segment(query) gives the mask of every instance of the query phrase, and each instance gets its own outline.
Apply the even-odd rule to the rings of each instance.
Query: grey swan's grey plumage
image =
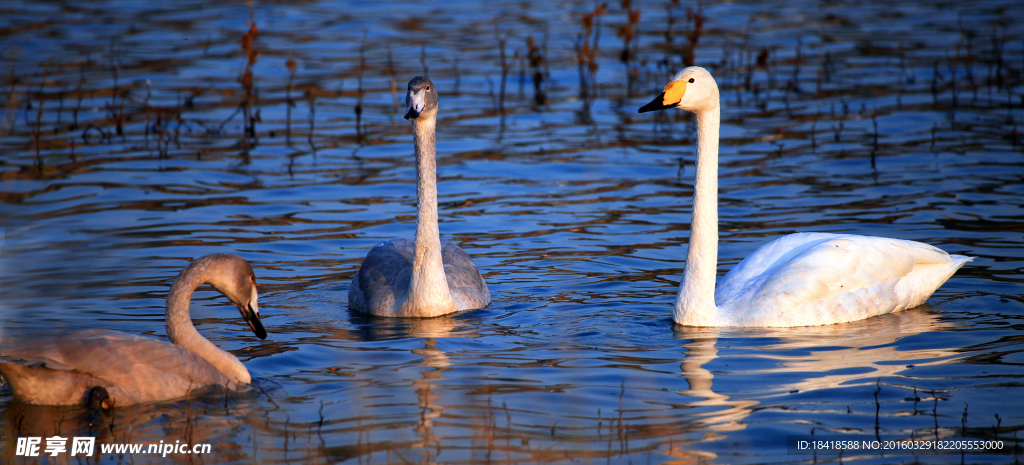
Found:
[[[195,329],[189,315],[191,294],[203,283],[208,283],[221,292],[237,307],[253,332],[261,339],[267,337],[259,316],[255,276],[249,264],[239,256],[226,254],[211,254],[195,260],[180,273],[171,288],[166,305],[166,325],[170,342],[113,330],[91,329],[73,331],[59,338],[28,340],[0,346],[0,368],[16,399],[29,404],[50,405],[84,404],[96,387],[103,388],[115,406],[180,398],[197,388],[210,385],[219,385],[234,389],[251,382],[249,371],[235,356],[215,346]]]
[[[417,222],[414,242],[400,237],[381,243],[371,249],[353,279],[348,293],[349,307],[357,311],[383,317],[434,317],[459,311],[483,308],[491,302],[489,290],[471,257],[459,246],[449,241],[440,239],[438,223],[436,171],[436,119],[438,108],[438,92],[429,78],[416,77],[409,82],[407,97],[408,110],[404,118],[412,122],[417,168]]]

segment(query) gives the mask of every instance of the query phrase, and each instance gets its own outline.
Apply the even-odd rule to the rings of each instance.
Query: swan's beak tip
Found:
[[[659,96],[647,104],[643,106],[638,109],[638,113],[643,113],[653,111],[657,111],[675,107],[675,105],[664,105],[664,99],[665,95],[663,91]]]
[[[637,112],[638,113],[656,112],[661,110],[674,109],[679,102],[678,101],[672,104],[665,104],[665,92],[662,92],[647,104],[643,105]]]
[[[267,338],[267,334],[261,323],[258,322],[254,324],[250,322],[250,326],[255,334],[259,339],[264,340]]]

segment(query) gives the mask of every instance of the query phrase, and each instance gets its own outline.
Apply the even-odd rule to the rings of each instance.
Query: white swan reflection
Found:
[[[744,421],[757,404],[792,393],[871,383],[880,378],[897,376],[911,365],[920,366],[943,364],[961,355],[953,349],[932,347],[912,350],[900,349],[896,343],[903,338],[931,331],[950,330],[954,324],[941,321],[934,309],[926,305],[914,309],[856,322],[814,327],[745,330],[712,328],[689,328],[678,326],[676,330],[677,337],[691,340],[685,346],[687,353],[680,366],[681,373],[690,387],[678,393],[703,399],[688,404],[694,407],[722,407],[716,410],[696,413],[710,434],[745,429]],[[764,359],[765,363],[759,363],[753,368],[726,368],[730,374],[769,380],[795,378],[781,375],[787,373],[807,374],[799,381],[756,386],[740,386],[741,394],[724,394],[737,391],[736,387],[718,386],[716,391],[714,371],[721,374],[722,369],[708,366],[721,356],[720,341],[729,338],[755,338],[776,340],[763,345],[756,345],[756,352],[739,354],[746,360]],[[730,354],[722,362],[735,356]],[[709,440],[719,437],[712,434]]]

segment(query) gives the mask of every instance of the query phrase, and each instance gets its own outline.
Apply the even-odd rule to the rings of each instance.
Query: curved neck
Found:
[[[720,117],[720,106],[711,110],[695,113],[698,137],[697,147],[696,180],[694,186],[694,198],[687,261],[675,308],[675,319],[677,323],[688,325],[709,326],[717,311],[714,299],[715,284],[717,271],[718,229],[717,193],[718,189],[718,160]]]
[[[206,360],[231,380],[240,383],[249,384],[251,380],[250,374],[241,362],[233,355],[217,347],[197,332],[191,320],[189,312],[190,301],[194,291],[207,280],[204,272],[207,268],[201,266],[189,266],[180,274],[172,286],[167,300],[166,313],[166,321],[167,333],[171,342],[196,354]]]
[[[436,164],[436,114],[423,115],[413,121],[413,128],[417,169],[417,222],[414,249],[413,269],[408,296],[403,304],[401,313],[412,316],[434,316],[453,312],[455,305],[448,287],[443,265],[438,223]]]

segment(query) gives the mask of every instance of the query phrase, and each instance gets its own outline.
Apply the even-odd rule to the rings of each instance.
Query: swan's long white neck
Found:
[[[207,273],[211,270],[203,263],[195,263],[183,270],[172,286],[167,300],[166,313],[166,323],[168,336],[171,342],[188,350],[198,355],[209,362],[228,378],[238,383],[249,384],[251,380],[251,376],[243,364],[233,355],[217,347],[200,334],[195,328],[191,320],[189,309],[191,297],[197,288],[208,280]]]
[[[717,265],[718,241],[718,161],[721,108],[716,105],[713,109],[695,113],[698,133],[696,175],[689,244],[686,266],[675,307],[675,321],[680,324],[699,326],[713,326],[719,314],[714,299]]]
[[[438,221],[436,168],[436,114],[422,114],[413,121],[413,128],[417,169],[417,223],[414,247],[413,268],[409,292],[399,311],[400,315],[435,316],[455,312],[455,304],[451,296],[443,266]]]

